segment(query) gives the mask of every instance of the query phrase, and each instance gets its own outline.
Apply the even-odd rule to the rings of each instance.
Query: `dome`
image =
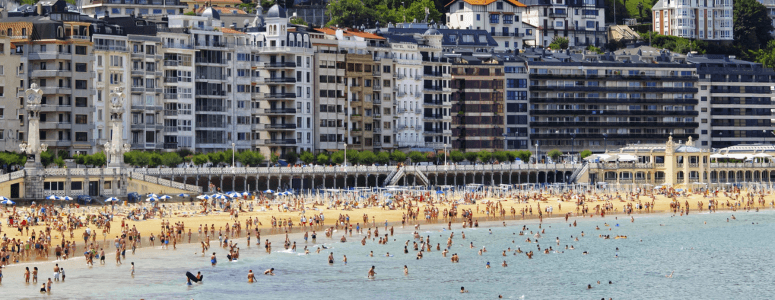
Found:
[[[217,10],[215,10],[211,7],[207,7],[203,12],[201,16],[216,20],[220,20],[220,16]]]
[[[279,4],[275,4],[268,10],[266,18],[287,18],[286,10],[278,5]]]
[[[439,35],[439,31],[432,27],[425,31],[424,35]]]

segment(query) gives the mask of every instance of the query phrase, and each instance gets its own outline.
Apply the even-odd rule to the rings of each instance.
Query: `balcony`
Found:
[[[264,109],[263,114],[296,114],[296,109],[294,108],[272,108],[268,109]]]
[[[41,130],[52,129],[71,129],[72,127],[72,123],[68,122],[40,122],[39,125]]]
[[[296,78],[290,77],[271,77],[269,78],[263,78],[263,81],[266,83],[296,83]]]
[[[549,14],[548,12],[548,17],[555,18],[567,18],[568,15],[567,12],[560,13],[558,12],[550,12]]]
[[[178,148],[178,144],[176,143],[164,143],[163,146],[164,149],[176,149]]]
[[[382,90],[382,86],[378,85],[372,87],[373,91],[380,91]]]
[[[145,70],[141,69],[134,69],[131,71],[131,75],[141,76],[145,75]]]
[[[443,105],[443,102],[440,100],[426,100],[422,103],[427,106],[439,106]]]
[[[293,130],[297,128],[296,124],[256,124],[258,128],[258,129],[271,130]]]
[[[296,145],[297,142],[296,139],[263,139],[261,140],[256,140],[256,144],[259,145]]]
[[[178,99],[178,94],[169,94],[165,93],[164,95],[164,99]]]
[[[71,105],[60,105],[45,104],[41,105],[41,112],[59,112],[70,111],[72,107]]]
[[[296,67],[296,63],[294,62],[269,62],[271,63],[266,63],[264,66],[267,68],[294,68]]]
[[[377,70],[373,70],[372,72],[372,76],[378,77],[376,76],[381,76],[382,72],[381,74],[381,71]]]
[[[196,41],[195,46],[197,48],[224,48],[228,45],[224,42],[216,41],[212,41],[206,40],[208,41]]]
[[[34,77],[72,77],[72,72],[69,70],[32,70],[31,72],[31,76]]]
[[[423,88],[423,92],[429,93],[433,93],[442,92],[443,90],[444,89],[440,86],[424,86]]]
[[[442,73],[440,72],[427,72],[422,75],[425,77],[441,77],[442,75]]]
[[[180,80],[179,79],[178,77],[164,77],[164,83],[176,83]]]
[[[444,116],[441,114],[429,114],[423,116],[423,119],[427,121],[438,121],[442,120]]]
[[[264,95],[263,95],[265,99],[294,99],[296,98],[296,94],[294,93],[264,93]]]

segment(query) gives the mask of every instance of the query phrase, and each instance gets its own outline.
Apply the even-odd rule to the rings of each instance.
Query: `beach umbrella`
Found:
[[[65,197],[59,197],[59,200],[68,201],[72,201],[73,199],[74,198],[67,196],[63,196]]]
[[[275,193],[275,191],[270,189],[266,190],[265,189],[264,193]]]
[[[145,195],[149,198],[158,198],[158,195],[152,193],[150,194]]]
[[[9,200],[9,199],[3,196],[0,196],[0,201],[5,201]]]
[[[187,194],[179,194],[176,196],[181,197],[189,197],[189,195]]]
[[[115,197],[111,197],[106,199],[105,198],[105,202],[118,202],[121,200]]]
[[[208,199],[211,197],[207,195],[201,195],[199,196],[195,197],[198,199]]]
[[[159,200],[156,198],[152,198],[154,197],[146,199],[146,202],[154,202]]]
[[[443,194],[444,192],[440,190],[437,190],[436,193],[439,194]]]
[[[163,200],[168,200],[172,198],[172,197],[167,195],[164,195],[159,197],[157,198]]]
[[[242,195],[245,196],[251,196],[252,194],[248,192],[243,192]]]
[[[16,203],[6,198],[5,199],[5,200],[0,201],[0,204],[9,205],[13,205]]]
[[[47,200],[58,200],[59,198],[60,197],[53,195],[51,195],[45,198]]]
[[[232,198],[241,196],[241,194],[239,193],[233,192],[231,192],[227,194],[229,197],[233,197]]]

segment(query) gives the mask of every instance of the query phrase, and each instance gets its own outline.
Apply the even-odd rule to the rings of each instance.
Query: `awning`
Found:
[[[618,161],[623,162],[632,162],[637,161],[637,157],[627,154],[622,154],[618,155]]]
[[[502,14],[499,12],[489,12],[489,14]]]
[[[502,12],[503,15],[514,15],[514,12]]]
[[[743,159],[743,160],[747,158],[748,156],[749,155],[741,154],[728,154],[727,156],[728,158],[739,159]]]
[[[728,156],[723,154],[717,153],[718,154],[714,154],[709,157],[711,158],[728,158]]]
[[[770,158],[773,156],[765,153],[759,153],[754,155],[751,157],[758,158]]]

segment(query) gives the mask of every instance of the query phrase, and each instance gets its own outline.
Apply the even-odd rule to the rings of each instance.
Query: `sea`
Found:
[[[624,215],[589,218],[575,218],[577,226],[573,227],[560,218],[544,220],[540,228],[537,220],[511,220],[487,222],[480,221],[480,227],[463,229],[460,223],[453,224],[454,240],[447,258],[435,249],[438,242],[444,247],[451,232],[443,224],[420,225],[419,235],[430,238],[433,249],[418,260],[413,247],[413,227],[397,228],[385,246],[370,239],[364,247],[360,242],[364,235],[353,234],[345,243],[339,242],[344,231],[336,231],[332,239],[319,232],[317,242],[305,241],[298,233],[290,236],[297,244],[297,253],[282,248],[283,235],[269,237],[273,244],[273,252],[267,255],[263,246],[247,245],[245,238],[235,239],[242,254],[237,262],[226,261],[227,249],[212,247],[205,255],[198,244],[178,245],[177,250],[164,250],[147,247],[127,256],[122,265],[116,265],[114,251],[107,251],[107,264],[87,267],[82,256],[65,261],[40,261],[10,265],[4,268],[0,293],[3,299],[41,298],[54,299],[253,299],[260,297],[279,299],[496,299],[500,296],[507,299],[771,299],[775,297],[773,278],[775,274],[775,211],[739,212],[726,211],[715,213],[692,213],[686,217],[667,214],[634,215],[634,222]],[[65,269],[66,281],[54,283],[50,294],[39,293],[40,284],[52,275],[54,262]],[[39,284],[25,284],[23,280],[24,267],[39,267]],[[187,271],[204,274],[203,282],[187,286],[185,275]],[[248,270],[253,270],[258,280],[254,283],[247,283]],[[535,253],[531,260],[524,253],[513,254],[517,248]],[[219,263],[212,267],[210,259],[211,252],[215,252]],[[367,279],[367,272],[374,265],[376,278]],[[449,256],[457,253],[460,263],[452,263]],[[135,276],[130,275],[130,262],[135,262]],[[328,254],[333,253],[336,263],[328,264]],[[274,268],[274,276],[262,275],[269,268]],[[537,243],[534,234],[544,229]],[[310,249],[311,255],[304,255],[304,246]],[[408,241],[409,254],[402,251]],[[404,276],[403,267],[408,267],[409,274]],[[553,247],[548,255],[541,250]],[[343,254],[347,256],[348,264],[342,262]],[[518,235],[525,225],[525,236]],[[459,293],[462,287],[469,293]],[[600,235],[611,235],[609,240]],[[481,248],[488,250],[479,255]]]

